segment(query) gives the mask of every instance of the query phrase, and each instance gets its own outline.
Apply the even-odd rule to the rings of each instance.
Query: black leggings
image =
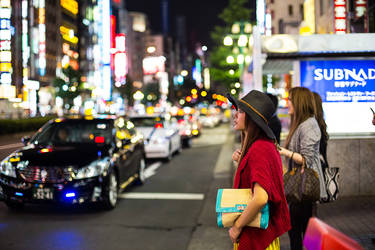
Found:
[[[291,250],[302,250],[303,240],[304,235],[308,224],[309,219],[313,216],[313,211],[316,205],[311,202],[301,202],[299,203],[292,203],[288,204],[289,208],[291,223],[291,230],[288,232],[290,240],[290,244]]]

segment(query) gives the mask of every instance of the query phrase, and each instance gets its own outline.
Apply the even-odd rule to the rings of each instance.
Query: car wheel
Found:
[[[19,210],[23,209],[24,205],[24,203],[22,202],[17,202],[9,200],[6,200],[5,202],[7,206],[10,210]]]
[[[145,160],[143,157],[140,162],[140,164],[138,172],[138,178],[136,183],[137,185],[141,185],[144,184],[144,183],[146,179],[145,173],[146,165]]]
[[[109,210],[115,208],[118,198],[118,188],[117,179],[114,171],[111,171],[109,177],[107,184],[104,191],[103,204],[104,208]]]

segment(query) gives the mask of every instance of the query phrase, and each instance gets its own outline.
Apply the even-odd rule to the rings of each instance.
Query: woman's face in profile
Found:
[[[234,126],[233,126],[235,130],[244,130],[245,128],[245,116],[246,116],[245,112],[240,109],[237,110],[239,111],[236,111],[234,118]]]

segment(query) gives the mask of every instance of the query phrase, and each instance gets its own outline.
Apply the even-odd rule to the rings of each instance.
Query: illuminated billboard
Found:
[[[125,34],[117,34],[115,38],[115,49],[116,51],[114,55],[114,70],[115,78],[116,82],[123,83],[125,82],[127,72],[128,72],[127,58],[126,49],[126,39]]]
[[[160,57],[147,57],[143,59],[143,68],[144,74],[155,74],[159,72],[164,72],[165,70],[165,64],[166,58],[162,56],[158,56]]]
[[[371,123],[372,117],[371,107],[375,110],[375,60],[326,60],[324,61],[300,61],[300,69],[301,85],[317,93],[322,97],[326,120],[329,133],[367,133],[375,131]]]

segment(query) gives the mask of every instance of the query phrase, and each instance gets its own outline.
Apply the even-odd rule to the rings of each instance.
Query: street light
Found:
[[[227,36],[223,39],[225,40],[223,41],[225,46],[232,46],[233,44],[233,39],[229,36]]]
[[[226,63],[230,64],[234,63],[234,58],[236,58],[236,61],[239,66],[240,75],[240,79],[241,79],[244,69],[245,64],[249,64],[251,61],[251,56],[249,55],[249,51],[248,47],[252,46],[254,41],[251,34],[252,30],[252,26],[250,22],[241,21],[240,22],[236,22],[232,25],[231,30],[232,33],[225,36],[223,42],[225,46],[234,46],[232,51],[234,55],[229,55],[226,59]]]

